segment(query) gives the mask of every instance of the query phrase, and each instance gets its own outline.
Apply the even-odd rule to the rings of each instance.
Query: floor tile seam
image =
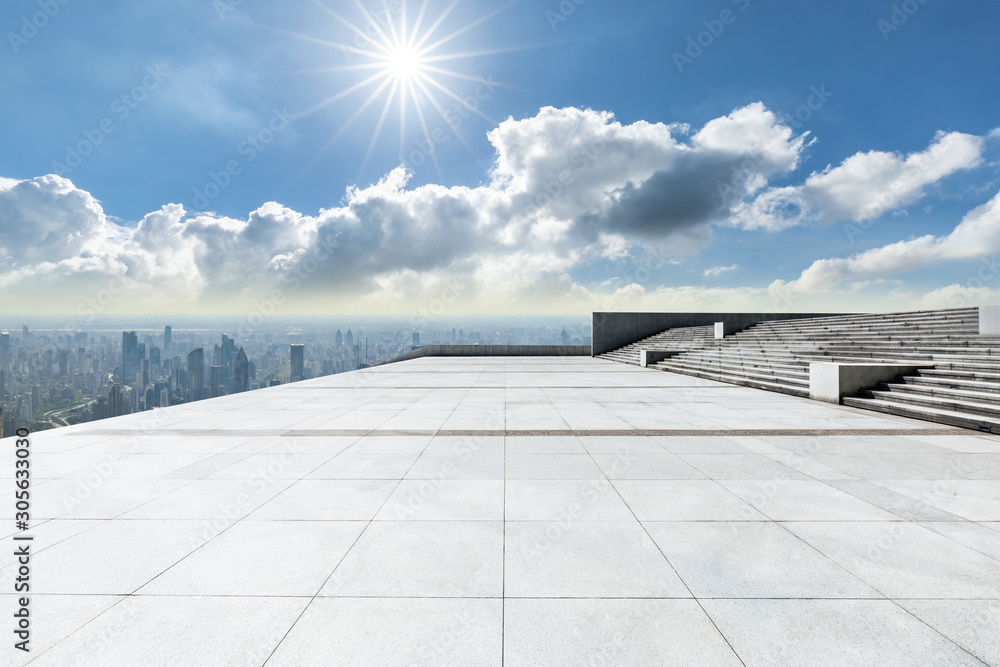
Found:
[[[940,630],[921,618],[901,604],[897,599],[888,598],[891,603],[892,603],[906,615],[910,617],[920,624],[927,628],[944,640],[947,643],[952,645],[979,662],[985,667],[990,667],[987,662],[975,654],[969,649],[960,644],[955,640],[945,634]]]
[[[626,507],[633,518],[639,525],[646,537],[654,546],[675,575],[698,605],[702,613],[712,624],[718,634],[726,643],[733,655],[746,667],[746,663],[738,653],[728,637],[724,634],[714,618],[710,615],[694,593],[687,581],[686,581],[649,532],[647,527],[640,521],[632,508],[611,480],[607,480],[619,499]]]
[[[375,518],[387,504],[394,493],[398,490],[406,476],[424,453],[434,439],[432,438],[416,457],[407,469],[399,478],[384,500],[375,511],[370,519],[341,557],[304,607],[302,611],[291,624],[265,660],[263,666],[269,662],[275,653],[317,598],[344,561],[357,545],[375,520]]]

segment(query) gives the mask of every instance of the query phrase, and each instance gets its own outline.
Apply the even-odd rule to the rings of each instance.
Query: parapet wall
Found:
[[[489,357],[508,356],[512,357],[525,356],[577,356],[590,357],[593,349],[589,346],[535,345],[427,345],[393,359],[389,363],[404,361],[425,357]]]
[[[725,322],[727,331],[739,331],[761,322],[801,319],[834,316],[832,314],[780,313],[631,313],[593,312],[593,352],[594,356],[625,346],[671,328],[707,326],[720,322]]]

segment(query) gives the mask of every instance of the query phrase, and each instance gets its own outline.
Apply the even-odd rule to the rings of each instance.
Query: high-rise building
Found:
[[[234,378],[233,389],[235,393],[250,391],[251,375],[251,364],[247,356],[243,347],[239,347],[234,364]]]
[[[0,332],[0,361],[6,361],[10,354],[11,346],[11,341],[9,332]]]
[[[212,397],[226,395],[226,389],[225,372],[223,366],[213,365],[209,367],[209,385]]]
[[[59,349],[57,353],[58,364],[59,368],[59,375],[62,377],[66,377],[69,373],[70,350]]]
[[[136,332],[123,332],[122,339],[122,359],[121,376],[124,383],[133,383],[139,370],[139,361],[140,357],[138,340]]]
[[[292,344],[290,350],[291,360],[290,381],[295,382],[304,379],[304,344]]]
[[[420,336],[419,332],[413,332],[412,335],[412,344],[415,348],[420,346]]]
[[[335,336],[335,343],[337,348],[342,347],[343,343],[343,336],[340,330],[338,329]]]
[[[172,327],[168,325],[164,327],[163,344],[163,350],[165,354],[169,352],[171,347],[172,339]]]
[[[161,366],[161,351],[159,347],[151,347],[149,351],[149,359],[152,372],[159,373]]]
[[[225,377],[228,385],[228,380],[233,377],[234,369],[234,364],[236,356],[236,348],[234,340],[224,334],[222,335],[221,358],[221,364],[224,370]]]
[[[0,369],[0,404],[5,400],[6,390],[6,385],[7,375],[6,370]]]
[[[204,385],[204,348],[197,348],[188,354],[187,366],[189,386],[191,390],[191,400],[197,400],[203,399],[202,392],[202,388]]]
[[[147,387],[151,382],[151,373],[150,360],[145,358],[140,360],[140,369],[139,376],[140,374],[139,387],[142,388]]]
[[[129,414],[132,412],[128,394],[130,388],[115,383],[111,388],[108,398],[108,417],[115,417]]]
[[[354,337],[352,331],[349,329],[346,335],[345,343],[348,348],[352,348],[354,344]]]

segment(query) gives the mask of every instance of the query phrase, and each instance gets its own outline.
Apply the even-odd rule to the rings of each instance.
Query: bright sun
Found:
[[[386,58],[386,68],[396,79],[404,81],[412,79],[418,76],[421,70],[421,60],[418,53],[406,47],[400,47],[389,53]]]
[[[474,113],[495,126],[495,121],[483,113],[476,97],[463,97],[440,79],[449,79],[481,91],[487,83],[485,79],[442,67],[443,63],[465,60],[530,47],[442,53],[441,48],[518,2],[513,0],[443,36],[437,34],[448,16],[462,0],[451,0],[442,13],[432,20],[427,14],[432,0],[423,0],[414,20],[408,12],[408,0],[382,1],[384,11],[373,15],[363,7],[360,0],[352,0],[364,19],[364,31],[318,0],[312,0],[316,5],[350,30],[352,43],[332,42],[281,30],[293,36],[335,47],[351,64],[323,68],[318,71],[352,71],[362,73],[360,81],[315,105],[300,115],[307,115],[343,98],[369,89],[370,93],[315,157],[313,162],[341,136],[380,98],[384,99],[361,169],[363,171],[381,133],[392,107],[398,103],[399,123],[399,157],[404,162],[406,157],[407,122],[417,122],[430,158],[441,174],[435,149],[440,140],[432,140],[430,110],[440,116],[439,126],[449,127],[462,144],[472,153],[471,149],[453,122],[456,112],[464,117]],[[491,83],[489,90],[502,84]]]

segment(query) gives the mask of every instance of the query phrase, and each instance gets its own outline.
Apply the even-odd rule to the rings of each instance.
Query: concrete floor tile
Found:
[[[505,602],[504,627],[504,662],[510,665],[568,664],[631,665],[711,665],[721,667],[741,665],[740,661],[698,604],[691,600],[611,599],[512,599]]]
[[[500,597],[503,593],[503,563],[504,540],[502,522],[378,521],[369,525],[321,591],[322,596],[350,597],[354,596],[407,597]]]
[[[124,600],[37,658],[31,665],[62,667],[97,665],[104,667],[174,667],[179,664],[203,667],[250,665],[262,665],[304,609],[309,600],[298,598],[207,597],[133,597]]]
[[[1000,562],[914,523],[828,522],[824,523],[787,523],[783,525],[821,552],[889,598],[959,598],[978,599],[998,597],[996,582],[1000,580]]]
[[[734,522],[670,523],[644,522],[645,526],[661,550],[696,597],[753,598],[779,597],[796,598],[845,598],[849,597],[870,598],[881,596],[837,564],[816,551],[779,525],[771,523]]]
[[[703,600],[703,607],[747,667],[778,665],[806,665],[818,667],[911,667],[915,665],[982,665],[979,661],[890,601],[875,600]]]
[[[504,590],[506,597],[692,597],[639,523],[623,523],[587,522],[581,523],[525,522],[507,524]]]
[[[501,665],[503,616],[502,600],[476,599],[396,599],[316,598],[301,617],[267,663],[267,667],[299,667],[307,665],[424,665],[432,667],[451,664],[497,666]]]
[[[365,522],[261,521],[243,521],[235,525],[164,572],[140,589],[139,594],[160,595],[239,595],[262,596],[308,596],[315,595],[364,529]]]

